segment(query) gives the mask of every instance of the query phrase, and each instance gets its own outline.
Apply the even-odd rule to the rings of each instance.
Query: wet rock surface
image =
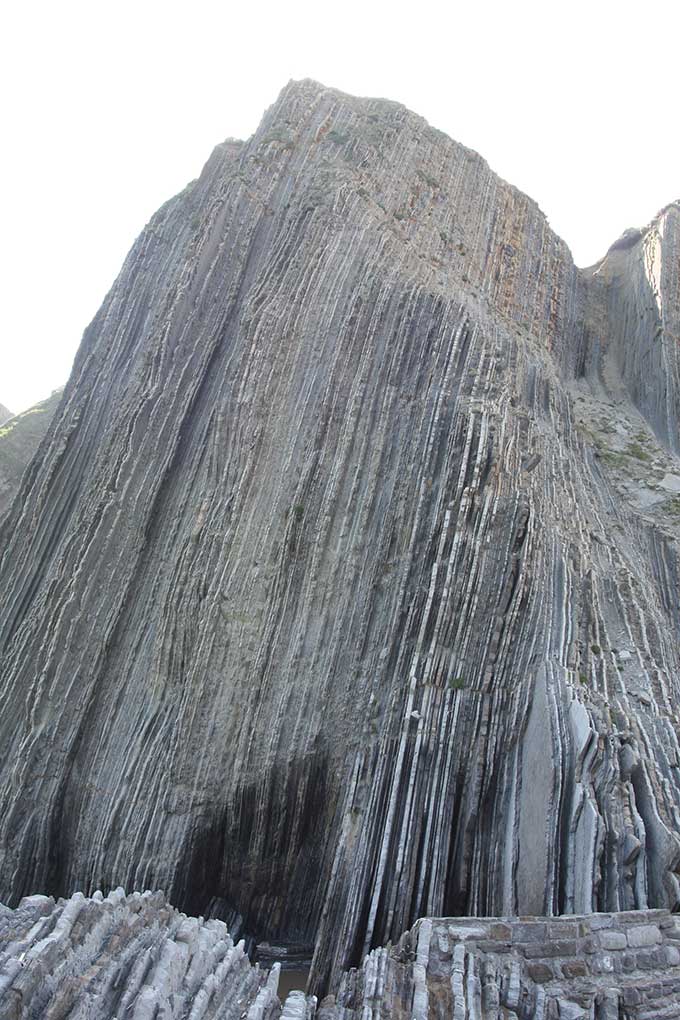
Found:
[[[680,207],[674,203],[589,270],[578,269],[534,202],[495,176],[484,161],[396,103],[352,98],[309,81],[288,85],[249,141],[219,144],[199,178],[151,218],[85,336],[63,397],[0,531],[0,899],[13,906],[27,893],[68,894],[113,886],[162,888],[181,910],[233,919],[254,939],[315,945],[311,988],[325,993],[372,948],[398,939],[421,916],[561,914],[676,907],[680,901],[678,691],[678,436]]]

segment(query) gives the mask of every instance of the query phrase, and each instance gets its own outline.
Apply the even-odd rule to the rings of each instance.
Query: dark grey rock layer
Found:
[[[497,178],[482,159],[394,103],[355,99],[306,81],[288,85],[251,140],[217,146],[198,181],[162,208],[143,232],[84,338],[59,410],[0,530],[0,798],[0,896],[12,904],[31,892],[162,887],[181,909],[242,916],[246,930],[261,937],[316,943],[314,987],[322,988],[371,948],[399,936],[419,916],[541,914],[674,906],[680,901],[678,682],[677,424],[680,206],[674,205],[590,270],[580,272],[534,202]]]

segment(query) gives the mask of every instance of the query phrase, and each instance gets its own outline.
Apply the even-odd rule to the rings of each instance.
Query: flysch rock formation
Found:
[[[10,414],[4,415],[4,408],[0,407],[0,517],[6,513],[20,486],[24,471],[38,450],[60,400],[63,390],[55,390],[50,397],[16,416]]]
[[[234,945],[222,921],[188,918],[167,904],[161,892],[127,895],[119,888],[104,898],[100,891],[88,900],[80,893],[65,901],[36,895],[23,900],[15,911],[0,911],[0,1019],[21,1020],[32,1016],[52,1020],[69,1016],[73,1020],[104,1016],[129,1020],[153,1020],[157,1017],[198,1019],[205,1018],[264,1020],[282,1015],[277,994],[278,966],[269,973],[251,966],[242,941]],[[302,1012],[288,1014],[302,1020],[307,1016],[305,996],[293,994],[291,1006],[301,999]]]
[[[242,941],[235,945],[222,921],[189,918],[172,908],[161,893],[126,894],[119,888],[104,898],[100,891],[89,899],[78,893],[66,901],[36,895],[23,900],[15,911],[0,909],[0,1020],[114,1018],[118,1020],[188,1020],[313,1020],[362,1020],[403,1017],[419,1020],[669,1020],[680,1016],[680,919],[663,910],[581,916],[553,919],[422,919],[393,946],[371,951],[360,968],[342,975],[338,994],[319,1001],[297,989],[279,999],[279,965],[269,971],[251,966]]]
[[[678,744],[678,446],[680,204],[670,204],[646,229],[626,234],[597,266],[580,271],[533,201],[495,176],[484,161],[396,103],[350,97],[306,80],[286,87],[250,141],[219,144],[198,179],[158,211],[140,236],[83,340],[62,400],[0,531],[0,899],[11,907],[33,892],[65,897],[77,890],[163,888],[177,909],[221,918],[256,939],[315,945],[310,989],[324,995],[373,948],[397,941],[418,917],[542,915],[676,908],[680,901],[680,748]]]

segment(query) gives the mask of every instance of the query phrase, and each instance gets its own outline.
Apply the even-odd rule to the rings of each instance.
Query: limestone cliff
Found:
[[[160,209],[140,236],[84,338],[57,414],[0,530],[0,797],[0,899],[13,904],[24,894],[159,887],[182,909],[235,918],[253,935],[315,943],[314,983],[322,989],[372,947],[397,938],[421,915],[511,915],[676,906],[680,902],[678,692],[678,302],[680,205],[670,205],[648,229],[624,237],[596,267],[580,272],[534,202],[495,176],[484,161],[397,104],[349,97],[309,81],[288,85],[249,141],[217,146],[199,179]]]

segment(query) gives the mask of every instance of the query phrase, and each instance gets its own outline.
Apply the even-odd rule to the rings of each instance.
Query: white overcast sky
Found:
[[[568,242],[578,265],[592,264],[626,227],[645,224],[659,208],[680,195],[678,37],[680,2],[591,0],[423,2],[248,2],[87,0],[14,1],[4,4],[0,22],[0,72],[3,104],[0,197],[3,230],[0,353],[0,401],[17,413],[65,382],[79,339],[113,280],[130,245],[156,207],[198,175],[214,144],[228,136],[247,137],[288,79],[310,77],[354,94],[382,96],[405,103],[440,129],[481,153],[499,174],[536,198],[556,231]]]

